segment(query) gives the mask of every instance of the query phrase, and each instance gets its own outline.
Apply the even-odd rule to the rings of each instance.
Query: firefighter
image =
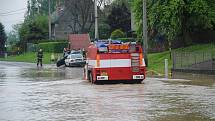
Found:
[[[42,66],[43,52],[42,49],[38,49],[40,50],[37,52],[37,65],[38,67],[40,63],[41,68]]]
[[[63,53],[63,57],[65,57],[67,52],[67,48],[64,48]]]
[[[86,52],[84,48],[82,50],[82,54],[85,59],[86,57]]]

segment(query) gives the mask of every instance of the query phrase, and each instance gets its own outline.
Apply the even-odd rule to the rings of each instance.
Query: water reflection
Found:
[[[214,86],[215,82],[215,75],[210,75],[200,74],[186,73],[178,72],[174,72],[173,74],[173,78],[188,79],[189,81],[173,82],[174,83],[180,83],[188,85],[192,85],[207,86]]]
[[[22,70],[22,74],[21,77],[24,78],[31,78],[35,80],[36,81],[50,81],[66,79],[71,79],[78,78],[82,77],[82,70],[84,69],[80,68],[68,68],[62,67],[64,68],[34,68],[29,70],[29,69]]]

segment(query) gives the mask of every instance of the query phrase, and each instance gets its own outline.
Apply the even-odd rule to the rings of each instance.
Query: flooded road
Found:
[[[147,78],[144,82],[144,84],[123,84],[101,85],[93,85],[82,79],[82,68],[57,68],[47,65],[41,69],[37,69],[35,65],[22,63],[16,63],[0,62],[0,121],[117,121],[195,121],[215,121],[215,78],[195,80],[183,80],[175,79],[171,80],[154,78]]]

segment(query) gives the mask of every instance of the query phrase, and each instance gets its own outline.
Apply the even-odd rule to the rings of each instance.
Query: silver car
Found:
[[[70,54],[69,54],[65,60],[65,66],[71,66],[72,67],[77,66],[81,66],[81,67],[85,65],[85,61],[83,55],[80,53],[72,53]]]

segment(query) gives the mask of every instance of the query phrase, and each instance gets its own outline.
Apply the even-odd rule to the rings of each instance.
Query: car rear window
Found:
[[[80,54],[71,54],[67,57],[71,59],[79,58],[83,58],[84,57]]]

